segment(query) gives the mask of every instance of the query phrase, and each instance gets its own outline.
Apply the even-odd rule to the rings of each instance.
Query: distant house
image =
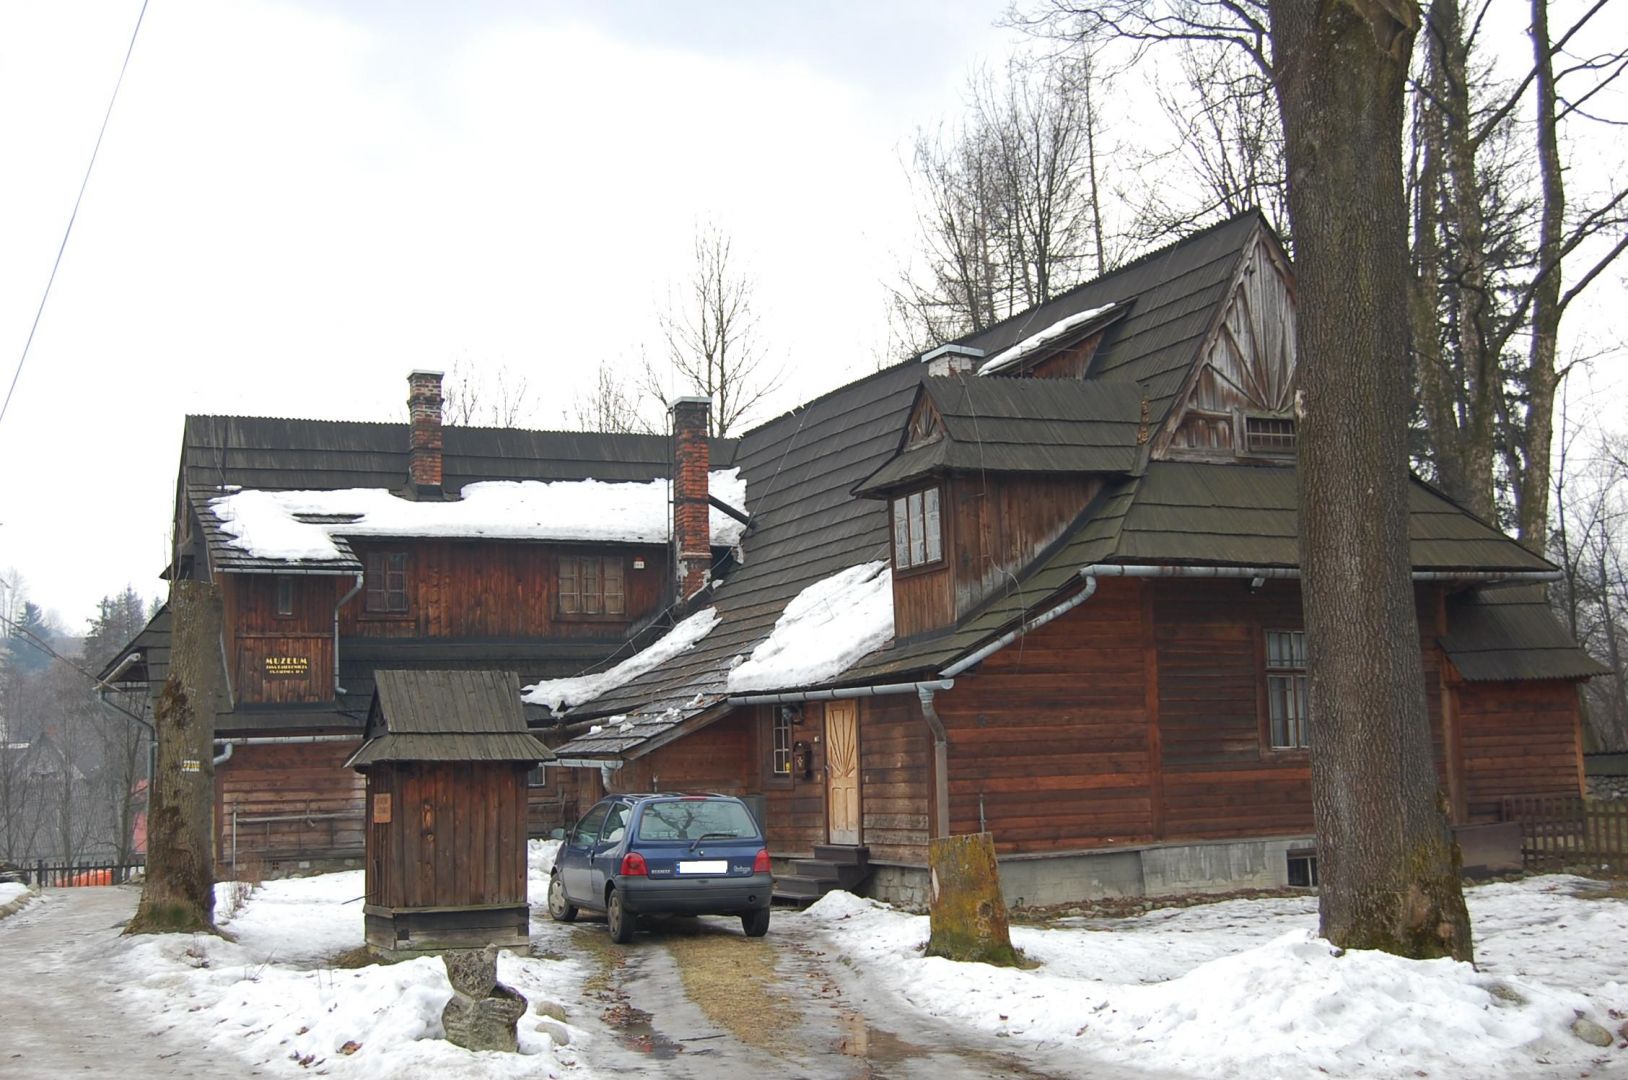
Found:
[[[517,670],[531,721],[559,755],[533,794],[534,823],[568,816],[604,790],[711,789],[753,797],[763,816],[786,895],[812,895],[868,859],[870,892],[919,900],[930,836],[986,829],[994,833],[1008,895],[1029,902],[1302,880],[1312,855],[1305,661],[1296,562],[1293,274],[1274,234],[1249,213],[1145,256],[1011,320],[845,386],[730,441],[705,440],[705,402],[680,403],[669,438],[441,428],[434,380],[414,375],[412,425],[189,417],[178,485],[175,574],[213,577],[227,591],[227,656],[235,703],[216,731],[238,747],[217,773],[223,852],[232,813],[239,852],[286,816],[309,849],[360,847],[359,794],[338,765],[354,746],[288,740],[358,735],[374,668],[466,666]],[[1438,768],[1455,822],[1496,820],[1504,797],[1580,790],[1577,683],[1603,670],[1568,639],[1537,595],[1556,570],[1423,483],[1414,483],[1409,535]],[[328,811],[358,814],[326,839],[317,823]]]

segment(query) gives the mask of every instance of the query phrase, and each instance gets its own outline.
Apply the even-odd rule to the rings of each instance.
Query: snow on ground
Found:
[[[18,883],[0,882],[0,907],[7,905],[29,891],[28,886]]]
[[[616,483],[585,481],[488,481],[465,485],[456,501],[419,502],[403,499],[386,490],[358,488],[327,491],[285,491],[241,490],[213,499],[210,505],[233,545],[261,558],[330,561],[345,557],[332,538],[361,536],[575,540],[665,543],[671,538],[670,482]],[[736,468],[709,473],[709,493],[743,511],[746,505],[746,484]],[[712,507],[709,521],[713,545],[734,546],[744,532],[744,524]],[[298,516],[343,516],[343,522],[307,522]]]
[[[611,668],[597,674],[540,681],[523,689],[522,701],[546,706],[556,713],[593,700],[612,690],[624,685],[655,667],[690,649],[718,624],[719,618],[715,608],[707,608],[681,621],[666,634],[648,647]]]
[[[531,904],[537,906],[546,905],[548,882],[561,842],[557,840],[547,840],[533,839],[528,842],[528,897]]]
[[[1052,1048],[1071,1046],[1100,1059],[1205,1077],[1300,1077],[1316,1074],[1370,1077],[1474,1077],[1586,1072],[1600,1061],[1628,1070],[1628,1051],[1590,1047],[1568,1031],[1579,1014],[1615,1031],[1628,1004],[1619,945],[1628,929],[1628,905],[1618,900],[1587,900],[1572,895],[1581,879],[1552,876],[1469,890],[1480,970],[1450,961],[1409,961],[1374,952],[1340,952],[1316,936],[1316,902],[1301,898],[1226,902],[1115,920],[1064,920],[1053,929],[1013,928],[1013,941],[1039,968],[1016,970],[923,957],[929,920],[843,893],[832,893],[807,911],[860,970],[923,1012],[987,1033]]]
[[[806,587],[786,606],[769,637],[728,674],[728,690],[735,691],[805,687],[835,677],[864,656],[888,643],[894,633],[891,572],[884,560],[851,567]]]
[[[452,992],[439,957],[348,970],[326,966],[325,959],[363,944],[362,874],[358,871],[268,882],[255,888],[224,927],[239,939],[234,943],[207,935],[165,935],[120,940],[114,964],[129,1007],[165,1019],[171,1027],[213,1049],[234,1054],[271,1075],[306,1075],[315,1072],[373,1080],[419,1078],[591,1077],[577,1050],[591,1035],[567,1024],[570,1046],[556,1046],[536,1010],[545,1000],[573,1009],[587,970],[574,960],[545,960],[504,952],[499,959],[499,978],[527,997],[531,1007],[519,1023],[520,1054],[472,1053],[444,1041],[440,1015]],[[532,842],[532,876],[550,864],[557,842]],[[217,892],[223,919],[232,902],[230,884]]]

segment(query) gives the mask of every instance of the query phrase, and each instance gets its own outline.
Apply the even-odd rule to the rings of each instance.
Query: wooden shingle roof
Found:
[[[918,403],[929,404],[941,422],[940,437],[912,446],[906,446],[856,489],[856,494],[879,493],[922,478],[951,472],[1130,473],[1140,464],[1143,395],[1136,384],[1068,380],[965,376],[923,378]]]
[[[391,671],[375,672],[376,686],[362,746],[346,764],[357,768],[388,761],[533,762],[552,760],[554,754],[528,731],[521,708],[518,678],[511,672],[479,670],[435,671]]]
[[[1592,658],[1578,646],[1545,601],[1541,590],[1530,586],[1484,590],[1448,598],[1448,633],[1439,641],[1463,678],[1469,682],[1515,680],[1568,680],[1610,674],[1611,669]]]

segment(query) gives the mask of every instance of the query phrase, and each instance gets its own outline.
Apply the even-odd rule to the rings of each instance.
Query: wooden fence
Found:
[[[105,886],[130,883],[143,869],[143,862],[122,863],[106,860],[75,860],[64,864],[49,864],[37,861],[32,867],[21,867],[34,885],[45,888]]]
[[[1628,801],[1585,799],[1579,796],[1527,796],[1503,798],[1501,811],[1503,820],[1520,823],[1523,862],[1528,871],[1571,869],[1628,873]]]

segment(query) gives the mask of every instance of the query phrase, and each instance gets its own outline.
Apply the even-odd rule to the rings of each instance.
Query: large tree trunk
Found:
[[[1555,84],[1547,17],[1547,0],[1532,0],[1530,35],[1533,43],[1536,96],[1536,134],[1541,190],[1538,257],[1540,278],[1533,288],[1524,464],[1517,491],[1519,540],[1527,549],[1541,556],[1545,552],[1548,528],[1554,402],[1557,384],[1556,359],[1559,325],[1563,308],[1561,261],[1565,208],[1565,191],[1558,145]]]
[[[218,588],[207,582],[178,580],[172,586],[169,604],[174,619],[170,670],[155,709],[158,751],[149,811],[146,878],[139,908],[127,926],[126,933],[213,931],[213,732],[216,713],[225,702],[221,651],[222,604]]]
[[[1313,798],[1320,864],[1322,933],[1342,947],[1373,948],[1413,957],[1471,957],[1471,936],[1452,843],[1434,770],[1409,560],[1406,425],[1409,410],[1406,211],[1402,182],[1401,144],[1405,77],[1419,14],[1414,0],[1271,0],[1271,32],[1289,175],[1289,207],[1297,249],[1300,416],[1299,516],[1311,707]]]

